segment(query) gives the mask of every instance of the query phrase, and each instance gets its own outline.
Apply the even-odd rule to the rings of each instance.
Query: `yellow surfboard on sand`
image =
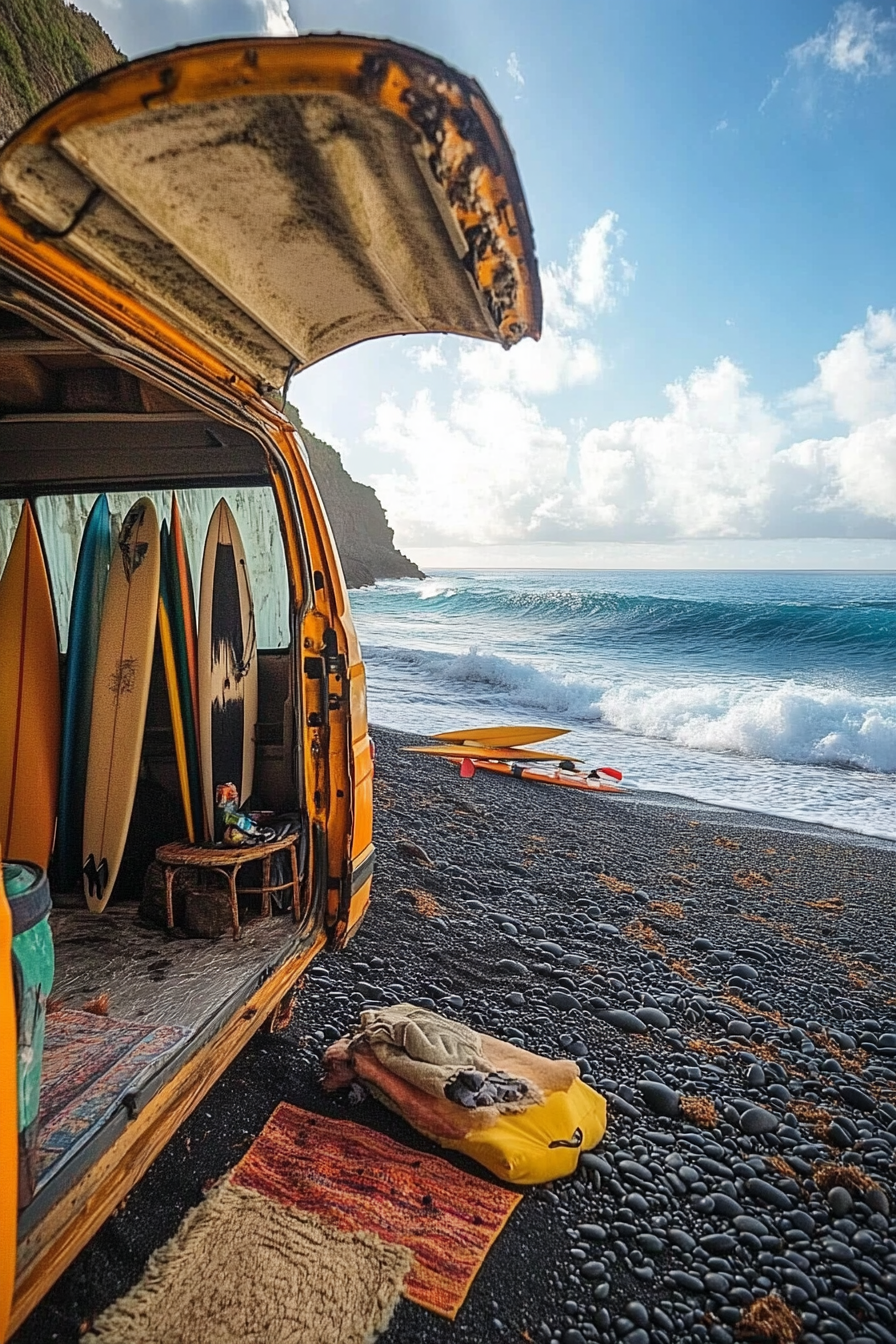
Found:
[[[435,740],[459,744],[486,745],[496,747],[514,747],[527,746],[567,734],[570,730],[563,728],[521,725],[472,728],[432,734]]]
[[[121,864],[137,785],[151,674],[158,604],[160,568],[160,535],[156,509],[147,497],[134,503],[125,518],[113,554],[103,608],[95,676],[85,798],[83,841],[84,892],[90,910],[101,913],[109,900]]]
[[[55,834],[61,727],[61,690],[57,633],[47,570],[32,510],[26,500],[0,584],[0,846],[10,859],[28,861],[47,868]]]
[[[410,746],[402,749],[408,752],[440,756],[449,759],[480,759],[530,761],[534,760],[553,761],[577,759],[560,752],[550,753],[532,749],[509,747],[496,747],[484,744],[466,743],[461,745],[447,743],[443,745],[423,746]]]

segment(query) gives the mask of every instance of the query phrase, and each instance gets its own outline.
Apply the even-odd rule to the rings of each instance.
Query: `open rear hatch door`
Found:
[[[106,297],[145,304],[263,392],[282,389],[292,373],[362,339],[404,333],[449,332],[511,344],[540,332],[541,299],[529,220],[512,156],[499,122],[478,85],[432,58],[390,43],[351,36],[218,42],[150,57],[98,76],[41,113],[9,142],[0,156],[0,191],[6,210],[7,257],[16,252],[16,224],[24,230],[30,262],[63,258],[106,282]]]

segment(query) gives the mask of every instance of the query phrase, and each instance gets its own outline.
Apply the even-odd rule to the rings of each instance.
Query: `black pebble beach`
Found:
[[[151,1251],[171,1236],[206,1184],[237,1162],[279,1101],[351,1118],[424,1150],[432,1146],[370,1099],[353,1106],[320,1090],[320,1057],[328,1042],[352,1028],[363,1005],[412,1000],[544,1054],[577,1058],[581,1074],[609,1100],[608,1134],[570,1178],[526,1191],[453,1324],[402,1300],[383,1344],[438,1344],[450,1340],[669,1343],[673,1341],[801,1340],[808,1344],[896,1344],[896,848],[853,835],[651,795],[589,796],[485,774],[463,782],[455,765],[400,752],[414,737],[377,729],[377,873],[371,913],[347,951],[313,964],[286,1032],[255,1038],[172,1140],[118,1214],[105,1225],[16,1335],[17,1344],[75,1341],[92,1318],[137,1280]]]

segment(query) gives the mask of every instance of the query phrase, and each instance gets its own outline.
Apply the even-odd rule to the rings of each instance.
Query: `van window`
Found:
[[[218,489],[210,487],[182,489],[177,494],[198,607],[202,559],[208,522],[222,496],[230,506],[242,536],[254,602],[258,648],[281,650],[290,646],[289,585],[276,503],[272,490],[265,485]],[[96,493],[37,497],[34,505],[46,557],[56,609],[61,651],[67,649],[68,625],[76,564],[84,527]],[[21,513],[22,499],[0,500],[0,569],[5,563]],[[140,492],[109,492],[108,499],[113,516],[119,523]],[[160,521],[170,518],[171,491],[146,490],[156,507]]]

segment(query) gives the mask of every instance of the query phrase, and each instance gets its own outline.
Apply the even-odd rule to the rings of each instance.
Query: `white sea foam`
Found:
[[[605,691],[600,699],[601,718],[611,726],[644,736],[665,739],[690,748],[799,763],[839,765],[880,772],[896,772],[896,697],[873,697],[787,682],[773,688],[758,687],[734,689],[696,683],[686,687],[658,689],[628,685]]]
[[[642,737],[667,741],[690,749],[801,764],[828,764],[875,772],[896,772],[896,697],[871,696],[790,681],[770,686],[743,682],[728,687],[694,677],[687,685],[665,686],[630,681],[612,687],[549,671],[527,663],[471,649],[463,654],[390,647],[367,648],[373,667],[389,665],[395,674],[407,673],[443,687],[455,698],[465,695],[474,700],[485,691],[504,708],[535,709],[550,716],[584,725],[598,723]]]
[[[398,670],[413,671],[434,681],[445,683],[457,691],[464,690],[473,694],[482,690],[497,691],[504,701],[522,707],[538,709],[554,715],[571,717],[581,721],[599,721],[602,716],[596,701],[600,694],[599,688],[584,682],[556,677],[533,666],[496,655],[481,653],[474,648],[460,655],[441,652],[404,648],[364,646],[366,655],[376,666],[387,663]]]
[[[417,597],[423,601],[441,597],[454,597],[457,593],[457,588],[436,579],[426,579],[418,582]]]

